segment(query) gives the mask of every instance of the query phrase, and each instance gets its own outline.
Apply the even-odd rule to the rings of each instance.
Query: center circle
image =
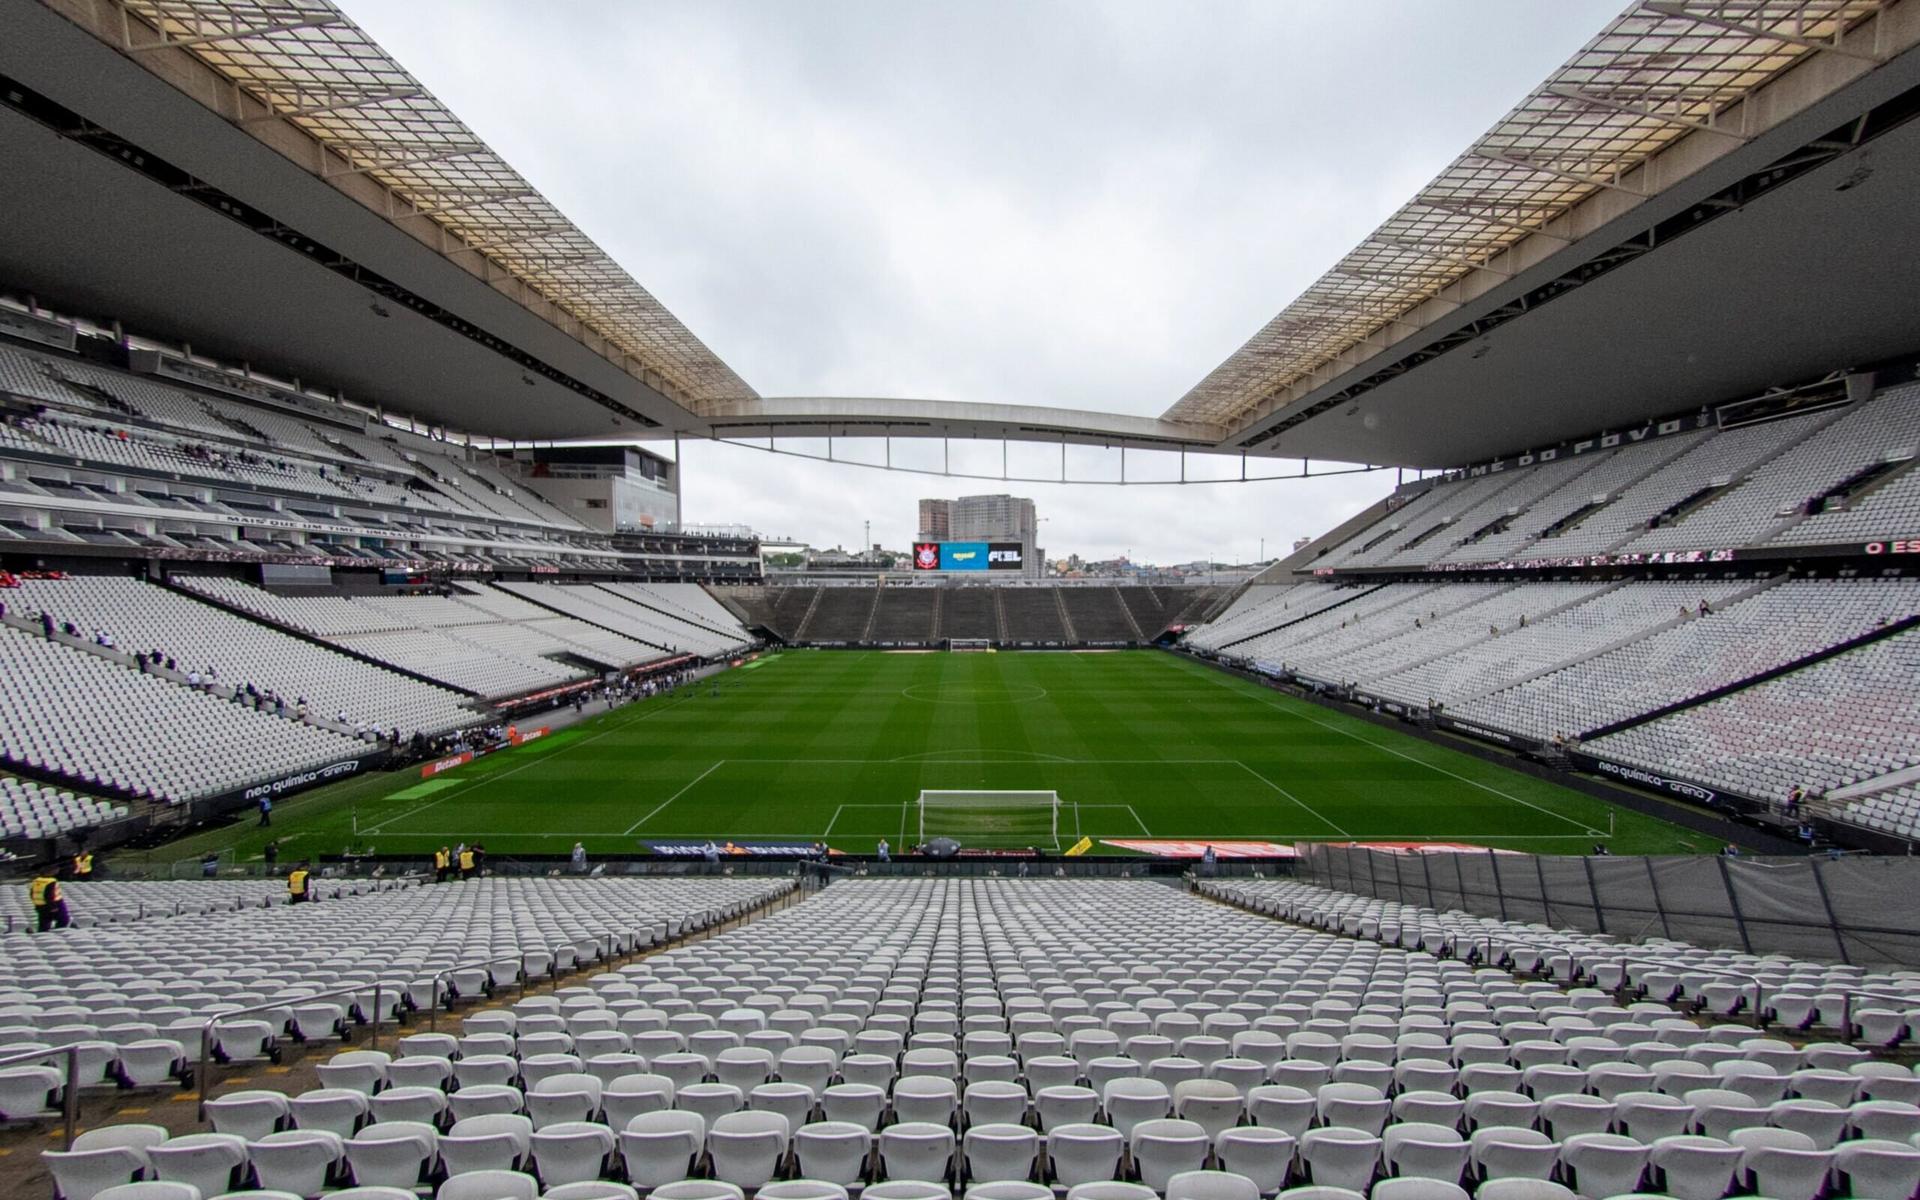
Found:
[[[953,685],[919,684],[902,689],[902,696],[922,702],[945,704],[1019,703],[1039,700],[1048,694],[1045,688],[1025,684],[985,687],[961,684]]]

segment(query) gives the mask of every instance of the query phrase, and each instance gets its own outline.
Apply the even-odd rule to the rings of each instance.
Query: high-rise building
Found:
[[[1045,571],[1037,541],[1037,521],[1033,500],[1004,494],[959,497],[955,500],[927,498],[919,501],[919,541],[971,541],[1017,543],[1022,547],[1022,575],[1039,578]]]
[[[950,539],[953,501],[942,499],[924,498],[919,501],[919,516],[917,541],[944,541]]]

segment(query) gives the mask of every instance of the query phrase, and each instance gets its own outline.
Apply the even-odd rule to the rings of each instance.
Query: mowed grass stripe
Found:
[[[652,840],[824,837],[841,850],[864,851],[918,827],[909,806],[925,788],[1052,789],[1075,805],[1081,831],[1095,837],[1140,837],[1140,827],[1214,839],[1459,841],[1543,852],[1585,853],[1608,827],[1610,806],[1581,793],[1282,695],[1164,652],[946,654],[792,651],[766,662],[771,669],[732,671],[669,698],[640,702],[569,728],[561,745],[537,743],[459,769],[457,785],[423,797],[407,772],[341,786],[282,807],[270,832],[235,826],[168,848],[174,855],[220,847],[255,856],[269,833],[296,836],[303,853],[354,848],[405,854],[480,836],[493,854],[556,853],[577,837],[595,854],[638,851]],[[1700,837],[1640,814],[1618,810],[1611,845],[1618,854],[1703,849]]]

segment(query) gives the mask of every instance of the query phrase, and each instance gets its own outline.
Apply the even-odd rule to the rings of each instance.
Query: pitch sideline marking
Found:
[[[1482,850],[1490,849],[1482,842],[1535,841],[1571,841],[1582,838],[1579,834],[1553,835],[1498,835],[1490,838],[1483,832],[1454,834],[1423,832],[1411,834],[1381,834],[1351,835],[1349,839],[1360,845],[1375,841],[1400,841],[1418,843],[1453,841]],[[1217,831],[1201,834],[1148,834],[1155,839],[1221,843],[1256,840],[1278,841],[1285,840],[1337,843],[1338,839],[1301,834],[1297,831],[1265,834],[1247,833],[1223,837]],[[475,837],[546,839],[573,839],[617,837],[622,835],[606,830],[530,833],[522,831],[493,831],[479,830],[468,835]],[[788,838],[815,841],[823,837],[819,830],[807,832],[760,832],[739,835],[737,841]],[[431,834],[398,834],[397,837],[418,837],[431,841],[439,839]],[[1110,840],[1114,836],[1131,837],[1135,835],[1087,834],[1098,840]],[[1085,807],[1123,808],[1127,805],[1089,805]]]
[[[1572,825],[1589,835],[1598,835],[1602,832],[1592,828],[1584,822],[1518,797],[1430,762],[1418,758],[1396,748],[1372,740],[1311,715],[1280,704],[1265,696],[1256,694],[1255,698],[1286,715],[1304,720],[1455,779],[1513,802],[1533,809]],[[1222,680],[1219,685],[1238,692]],[[1207,670],[1210,676],[1217,673]]]
[[[445,794],[395,815],[365,830],[364,836],[371,836],[381,832],[392,823],[405,819],[474,788],[486,785],[510,776],[581,746],[677,707],[665,704],[609,727],[590,737],[568,742],[558,748],[531,758],[525,763],[498,773],[466,781],[464,787],[450,790]],[[681,703],[687,698],[682,695]]]
[[[628,836],[666,807],[672,803],[728,761],[723,759],[717,761],[706,770],[696,777],[622,832],[621,836]]]
[[[1296,805],[1343,837],[1352,838],[1353,835],[1302,801],[1259,771],[1240,760],[1235,760],[1243,768]]]

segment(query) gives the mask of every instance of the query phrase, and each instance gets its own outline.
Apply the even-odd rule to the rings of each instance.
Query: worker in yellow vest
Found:
[[[459,850],[458,861],[459,877],[463,880],[470,878],[474,871],[475,863],[474,854],[471,848],[463,847]]]
[[[307,903],[311,898],[309,884],[310,868],[304,863],[294,867],[287,877],[287,884],[290,904]]]
[[[66,928],[70,923],[66,902],[58,878],[44,872],[31,880],[29,887],[30,900],[36,915],[39,932],[46,932],[53,928]]]
[[[444,845],[433,854],[433,862],[436,883],[443,883],[447,881],[450,872],[451,856],[450,851]]]
[[[93,870],[93,854],[89,851],[82,849],[74,855],[72,862],[72,877],[76,880],[85,880],[91,877]]]

